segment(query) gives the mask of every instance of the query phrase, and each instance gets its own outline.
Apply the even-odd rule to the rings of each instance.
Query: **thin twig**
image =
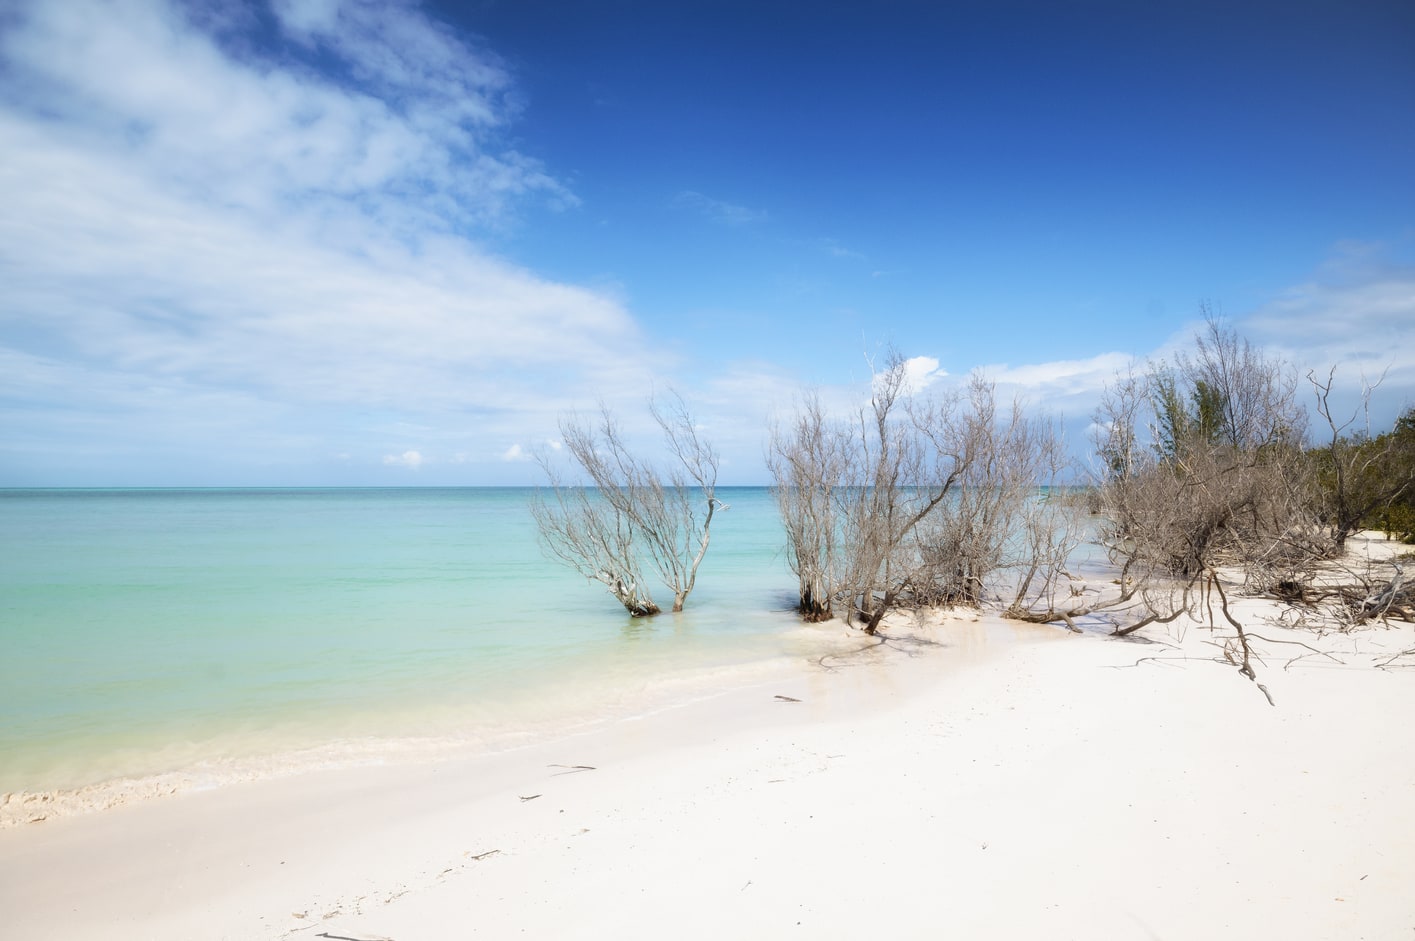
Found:
[[[1320,656],[1325,657],[1339,664],[1346,664],[1329,652],[1318,649],[1300,641],[1269,638],[1263,635],[1259,635],[1250,631],[1247,636],[1269,643],[1298,645],[1305,648]],[[1305,659],[1300,657],[1288,662],[1287,667],[1299,659]]]

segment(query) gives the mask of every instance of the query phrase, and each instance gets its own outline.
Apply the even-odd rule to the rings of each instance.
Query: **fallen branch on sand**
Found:
[[[1385,669],[1390,667],[1397,660],[1403,657],[1415,657],[1415,648],[1411,648],[1400,652],[1393,655],[1386,660],[1376,664],[1377,668]],[[1401,667],[1415,667],[1415,660],[1410,663],[1404,663],[1397,665]]]
[[[1338,664],[1345,663],[1328,651],[1318,649],[1300,641],[1271,638],[1248,631],[1248,636],[1255,639],[1274,644],[1286,644],[1300,646],[1310,651],[1314,655],[1324,657]],[[1285,670],[1296,662],[1307,659],[1306,655],[1301,655],[1288,661],[1284,666]]]

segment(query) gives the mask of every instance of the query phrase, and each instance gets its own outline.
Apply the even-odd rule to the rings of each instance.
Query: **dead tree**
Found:
[[[957,474],[938,475],[939,456],[929,452],[903,402],[908,396],[906,362],[892,353],[885,369],[873,376],[870,403],[843,420],[828,417],[818,397],[809,397],[789,428],[774,430],[768,460],[787,538],[787,555],[798,578],[798,609],[807,620],[820,621],[841,614],[847,622],[859,621],[866,633],[875,634],[885,613],[909,591],[914,568],[904,546],[918,524],[945,497]]]
[[[707,552],[714,513],[723,507],[715,492],[718,463],[717,453],[701,439],[682,399],[675,396],[667,406],[651,403],[652,412],[666,439],[675,462],[671,471],[663,472],[632,455],[609,409],[603,407],[596,427],[574,416],[561,419],[560,430],[565,449],[584,475],[584,483],[568,485],[546,455],[539,458],[550,484],[550,496],[538,493],[531,506],[542,544],[549,553],[586,577],[602,583],[633,617],[660,613],[644,574],[646,567],[654,570],[674,596],[673,611],[681,611],[695,585],[697,571]]]
[[[1232,327],[1225,324],[1207,304],[1201,308],[1206,325],[1195,334],[1193,354],[1181,352],[1176,358],[1176,370],[1190,401],[1190,429],[1208,439],[1208,443],[1248,453],[1277,445],[1301,446],[1308,419],[1297,398],[1298,377],[1290,365],[1254,347]]]
[[[696,583],[696,575],[709,547],[711,527],[716,512],[726,506],[715,496],[719,459],[717,452],[699,437],[697,427],[681,397],[673,394],[668,402],[652,401],[651,410],[664,435],[674,459],[669,470],[663,476],[650,471],[643,475],[646,483],[639,502],[640,532],[647,546],[651,562],[674,595],[673,611],[681,611]]]
[[[936,422],[944,429],[953,425],[957,398],[947,394],[926,411],[905,407],[907,364],[895,354],[884,371],[874,376],[870,406],[856,414],[849,487],[837,492],[839,513],[844,529],[842,543],[845,549],[837,580],[837,592],[847,603],[846,620],[858,619],[867,634],[875,634],[886,612],[918,587],[918,557],[910,551],[910,541],[920,526],[949,496],[970,456],[958,452],[951,437],[942,434],[933,448],[926,446],[922,422]]]
[[[566,484],[549,462],[542,460],[549,481],[551,497],[539,493],[532,499],[531,509],[542,545],[548,553],[586,577],[602,584],[633,617],[651,616],[660,612],[644,575],[637,542],[635,518],[619,511],[607,494],[592,487]]]
[[[851,444],[828,419],[818,395],[808,396],[788,429],[773,429],[767,462],[774,481],[773,491],[787,535],[788,561],[798,578],[798,610],[804,619],[815,623],[832,618],[841,535],[837,501],[841,489],[847,486],[847,468],[851,459]]]
[[[999,417],[993,386],[981,377],[972,377],[964,394],[956,390],[926,397],[907,387],[907,363],[894,355],[885,370],[873,376],[870,402],[847,419],[830,420],[816,398],[809,399],[788,430],[773,433],[769,462],[787,536],[788,556],[799,578],[799,611],[810,621],[838,615],[874,635],[887,612],[899,606],[981,605],[991,597],[989,585],[1002,570],[1018,569],[1029,589],[1055,579],[1048,562],[1022,558],[1027,547],[1055,549],[1048,540],[1018,540],[1015,533],[1030,522],[1041,526],[1041,515],[1033,512],[1042,485],[1061,453],[1054,425],[1029,419],[1019,404]]]
[[[1114,632],[1128,634],[1150,624],[1174,622],[1185,615],[1214,623],[1209,601],[1217,596],[1225,622],[1235,633],[1235,664],[1256,683],[1246,631],[1232,615],[1217,571],[1224,565],[1242,566],[1252,580],[1261,572],[1266,579],[1316,552],[1305,458],[1301,447],[1305,419],[1295,399],[1295,383],[1289,367],[1257,350],[1206,311],[1206,328],[1195,337],[1195,352],[1179,354],[1175,366],[1152,365],[1146,373],[1123,376],[1105,394],[1097,415],[1099,539],[1121,572],[1119,593],[1105,604],[1129,620]]]
[[[1129,374],[1106,391],[1095,421],[1102,430],[1097,445],[1103,471],[1096,485],[1103,517],[1101,538],[1111,552],[1136,556],[1148,566],[1181,579],[1222,563],[1272,565],[1276,560],[1312,552],[1313,521],[1302,440],[1304,421],[1288,366],[1252,348],[1246,341],[1211,318],[1196,339],[1196,353],[1179,355],[1176,366],[1152,365],[1145,374]]]
[[[1013,546],[1006,565],[1013,574],[1009,597],[1003,612],[1005,617],[1043,623],[1064,622],[1071,631],[1079,631],[1074,620],[1085,612],[1090,603],[1085,596],[1085,586],[1074,581],[1068,570],[1072,555],[1082,542],[1084,530],[1083,516],[1084,508],[1078,493],[1057,482],[1067,463],[1061,450],[1059,437],[1053,437],[1049,449],[1038,454],[1046,463],[1042,470],[1050,473],[1050,482],[1035,493],[1019,500],[1019,525],[1014,526]]]
[[[1057,552],[1068,540],[1067,529],[1052,526],[1062,521],[1059,504],[1046,505],[1041,488],[1056,481],[1066,460],[1058,427],[1051,421],[1030,416],[1017,400],[1000,416],[994,385],[976,374],[969,381],[965,406],[952,424],[923,419],[919,424],[947,466],[957,470],[951,495],[918,527],[923,556],[918,582],[927,603],[979,607],[988,600],[991,589],[1003,589],[998,576],[1012,574],[1012,606],[1024,604],[1058,576]]]

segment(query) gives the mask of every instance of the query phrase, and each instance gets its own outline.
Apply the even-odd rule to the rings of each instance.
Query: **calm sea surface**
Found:
[[[792,583],[775,506],[765,488],[729,488],[720,493],[732,508],[716,518],[712,544],[687,611],[635,622],[602,589],[542,555],[527,508],[531,490],[489,489],[117,490],[0,491],[0,792],[70,788],[115,777],[149,775],[187,766],[372,739],[446,736],[463,740],[550,725],[610,708],[682,673],[793,655]]]

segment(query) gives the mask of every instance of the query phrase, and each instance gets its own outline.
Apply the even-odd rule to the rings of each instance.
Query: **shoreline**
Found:
[[[315,728],[230,738],[226,741],[166,749],[177,758],[158,768],[159,755],[145,759],[154,770],[93,776],[93,780],[73,786],[0,792],[0,832],[186,793],[283,779],[327,770],[340,772],[387,764],[423,764],[505,752],[591,731],[607,724],[633,720],[716,696],[722,691],[774,681],[791,681],[815,658],[844,655],[870,645],[862,635],[836,624],[803,625],[793,619],[790,631],[776,639],[770,650],[739,650],[732,656],[695,663],[649,661],[639,665],[623,665],[603,676],[588,670],[552,703],[529,693],[502,704],[499,720],[472,715],[487,709],[478,699],[472,707],[449,704],[436,712],[414,710],[394,723],[402,733],[314,737]],[[992,625],[989,639],[973,639],[972,647],[1011,642],[1019,625]],[[927,638],[937,627],[910,630],[910,639]]]
[[[525,506],[529,489],[494,491],[291,491],[276,495],[228,492],[187,495],[157,490],[139,500],[105,494],[88,501],[66,495],[18,499],[3,527],[9,544],[27,550],[0,575],[10,605],[0,631],[10,656],[0,670],[0,794],[71,792],[118,778],[141,779],[194,769],[204,779],[261,773],[266,758],[342,741],[362,753],[401,738],[501,740],[507,730],[535,735],[613,704],[658,676],[785,655],[795,619],[772,591],[778,582],[774,507],[763,489],[735,496],[733,545],[711,561],[696,602],[684,612],[637,625],[599,588],[571,577],[539,551]]]
[[[1320,636],[1265,623],[1261,674],[1276,706],[1218,655],[1206,627],[1190,625],[1140,644],[985,617],[939,623],[922,633],[945,646],[903,640],[842,663],[829,662],[495,753],[334,769],[195,792],[0,832],[0,910],[18,938],[312,938],[407,939],[458,936],[602,937],[849,936],[884,931],[908,937],[1178,937],[1395,938],[1415,930],[1407,876],[1415,861],[1415,754],[1399,747],[1403,718],[1415,711],[1415,664],[1375,670],[1382,659],[1415,647],[1415,628],[1402,624]],[[1270,601],[1236,600],[1251,625],[1277,610]],[[1299,639],[1331,657],[1275,643]],[[989,643],[999,629],[1022,642]]]

